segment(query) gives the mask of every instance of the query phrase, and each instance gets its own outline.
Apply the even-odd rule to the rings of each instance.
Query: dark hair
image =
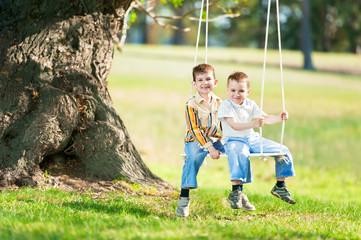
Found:
[[[207,64],[200,64],[194,67],[192,72],[193,80],[194,81],[196,80],[196,76],[194,76],[198,73],[206,73],[211,71],[213,72],[213,76],[215,80],[215,71],[213,67],[211,65]]]

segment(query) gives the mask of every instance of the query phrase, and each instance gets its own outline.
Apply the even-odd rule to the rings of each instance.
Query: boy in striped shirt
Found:
[[[197,188],[197,176],[199,169],[208,153],[214,159],[218,159],[221,153],[225,152],[225,151],[221,142],[221,137],[218,132],[219,120],[218,122],[217,112],[222,100],[213,93],[213,89],[217,86],[218,82],[216,78],[214,69],[211,65],[205,64],[199,64],[193,68],[193,78],[192,85],[197,91],[195,95],[187,102],[186,107],[185,115],[187,127],[185,138],[185,151],[186,157],[183,169],[182,176],[181,191],[176,212],[178,216],[188,217],[189,213],[189,205],[190,201],[189,194],[189,190]]]

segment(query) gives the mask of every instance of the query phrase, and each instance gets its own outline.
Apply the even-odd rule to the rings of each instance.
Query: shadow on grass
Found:
[[[296,201],[296,205],[289,204],[269,194],[247,194],[249,201],[256,207],[256,211],[245,211],[241,209],[232,210],[229,204],[226,200],[227,196],[219,194],[208,194],[210,192],[199,190],[199,196],[193,196],[197,198],[195,203],[191,204],[191,208],[195,214],[199,216],[199,218],[209,217],[217,220],[234,221],[240,221],[261,220],[265,218],[275,217],[280,219],[285,218],[291,218],[295,216],[301,219],[305,216],[309,217],[316,216],[322,218],[338,218],[353,221],[361,221],[361,202],[359,201],[337,200],[337,201],[330,199],[319,199],[313,198],[307,195],[297,195],[293,196]]]
[[[266,214],[283,213],[308,214],[326,214],[335,217],[337,216],[342,217],[347,217],[353,220],[357,219],[361,220],[361,215],[358,213],[361,212],[361,201],[347,201],[347,199],[337,201],[331,200],[316,199],[309,196],[301,195],[296,195],[292,197],[297,201],[294,205],[286,203],[281,200],[270,195],[268,196],[261,194],[249,194],[248,197],[251,202],[255,205],[259,205],[258,210]]]
[[[27,202],[25,203],[31,204],[46,204],[46,207],[49,211],[53,211],[59,213],[59,205],[62,210],[61,212],[66,212],[65,209],[71,209],[71,212],[91,212],[103,214],[108,215],[133,215],[139,217],[145,217],[149,216],[153,214],[146,206],[139,203],[128,202],[123,199],[117,198],[120,201],[109,203],[105,201],[90,200],[80,201],[74,201],[66,202],[59,204],[52,202],[45,201],[41,201],[41,203],[37,200],[33,200],[24,198],[17,198],[18,201]]]
[[[361,229],[357,223],[361,222],[361,203],[358,201],[334,201],[331,199],[321,200],[302,195],[296,195],[295,198],[297,202],[295,205],[288,204],[277,198],[263,194],[248,194],[249,201],[256,206],[256,211],[245,211],[241,209],[231,209],[229,205],[226,201],[226,196],[219,194],[208,194],[209,201],[203,199],[207,194],[203,191],[200,198],[196,197],[196,203],[192,205],[199,209],[192,209],[192,213],[187,220],[197,224],[217,223],[209,226],[211,229],[206,237],[213,239],[336,239],[352,239],[361,233]],[[342,221],[343,229],[336,227]],[[217,232],[222,230],[222,234]]]
[[[109,204],[101,202],[72,202],[63,204],[62,206],[70,208],[77,211],[87,211],[110,215],[132,215],[138,217],[147,217],[153,214],[144,206],[139,204],[137,204],[123,201],[118,203],[117,203],[109,205]]]
[[[132,216],[138,218],[145,218],[149,217],[154,216],[160,219],[171,219],[175,217],[166,210],[168,208],[161,204],[158,207],[158,203],[151,201],[148,203],[139,202],[136,198],[130,201],[124,200],[124,198],[117,197],[109,203],[101,201],[97,201],[81,202],[83,201],[71,202],[62,204],[63,208],[64,207],[70,208],[77,211],[84,211],[95,212],[103,214],[115,216],[119,215],[120,217],[127,216]],[[172,203],[168,201],[168,203]]]

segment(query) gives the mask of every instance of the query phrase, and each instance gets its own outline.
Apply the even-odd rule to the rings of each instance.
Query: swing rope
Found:
[[[195,67],[197,63],[198,49],[199,45],[200,33],[202,22],[204,6],[204,0],[202,0],[201,4],[199,21],[198,26],[197,37],[196,44],[196,48],[194,60],[194,65]],[[209,4],[209,0],[207,0],[206,3],[206,16],[205,39],[205,61],[204,61],[207,65],[208,55],[208,20]],[[190,98],[192,97],[193,87],[191,83]]]
[[[260,108],[262,113],[263,111],[264,87],[266,66],[267,50],[268,40],[269,24],[271,1],[272,0],[268,0],[267,20],[266,27],[266,31],[264,52],[263,71],[262,78],[261,101]],[[278,43],[279,50],[280,64],[281,79],[282,95],[282,99],[283,111],[285,111],[285,107],[284,86],[282,61],[281,42],[280,24],[279,15],[279,0],[276,0],[277,18]],[[262,127],[260,127],[260,145],[261,149],[260,153],[251,153],[250,156],[263,158],[265,160],[266,156],[272,157],[286,155],[282,151],[282,147],[284,134],[285,124],[285,120],[283,120],[282,127],[280,147],[280,153],[263,153],[262,132]],[[195,56],[194,59],[194,67],[197,63],[197,60],[199,44],[200,34],[203,15],[204,4],[204,0],[202,0],[201,4],[199,20],[197,35]],[[205,33],[205,62],[207,65],[208,55],[208,22],[209,4],[209,0],[206,0],[206,19],[205,24],[206,22]],[[190,98],[192,97],[193,87],[191,83]],[[185,153],[179,154],[184,158],[186,157]],[[220,156],[226,156],[224,153]]]
[[[281,80],[281,84],[282,100],[283,111],[285,111],[285,105],[284,88],[283,67],[282,61],[281,40],[280,22],[279,15],[279,0],[276,0],[277,23],[278,41],[279,56]],[[265,77],[266,63],[268,43],[269,24],[270,12],[271,4],[271,0],[268,0],[267,18],[266,25],[266,31],[265,40],[264,53],[263,70],[262,79],[261,96],[261,100],[260,107],[262,113],[263,111],[264,87]],[[285,120],[282,120],[281,140],[280,141],[280,154],[282,154],[282,147],[284,135],[285,124]],[[262,127],[259,128],[260,132],[260,145],[261,149],[260,153],[263,154],[262,128]]]
[[[282,105],[283,111],[286,111],[285,102],[284,84],[283,69],[282,57],[281,36],[280,26],[279,11],[279,0],[276,0],[277,18],[278,37],[279,52],[279,56],[280,60],[279,59],[280,65],[281,84],[282,100]],[[281,141],[280,139],[280,153],[282,153],[282,147],[284,135],[285,124],[285,120],[282,120]]]

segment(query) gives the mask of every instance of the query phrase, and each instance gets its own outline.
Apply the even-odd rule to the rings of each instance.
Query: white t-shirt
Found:
[[[250,129],[239,131],[232,129],[226,121],[224,117],[234,117],[237,121],[245,123],[246,122],[251,122],[253,118],[258,118],[262,116],[262,113],[260,109],[254,101],[250,99],[246,98],[242,105],[235,104],[229,99],[223,101],[219,108],[218,113],[218,118],[221,122],[223,135],[222,142],[223,144],[227,141],[229,137],[244,137],[248,136],[254,132],[254,130]]]

